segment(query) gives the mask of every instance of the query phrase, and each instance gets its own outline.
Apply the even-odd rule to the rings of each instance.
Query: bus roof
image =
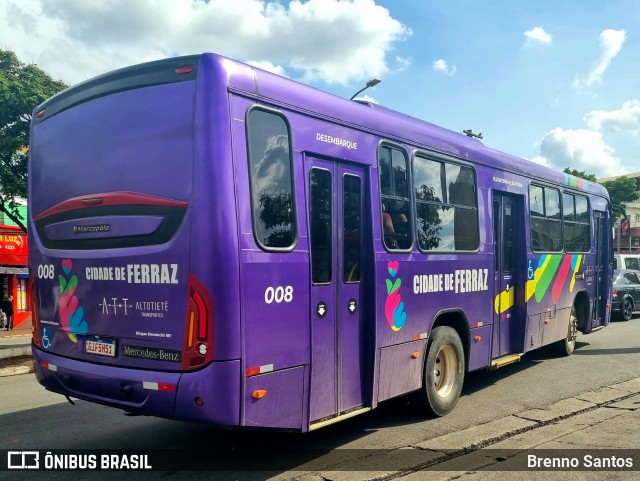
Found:
[[[34,109],[34,124],[39,122],[36,113],[46,109],[48,118],[81,102],[118,91],[161,83],[195,79],[199,72],[211,70],[226,79],[227,87],[258,99],[263,99],[283,107],[310,114],[347,127],[367,131],[386,139],[445,154],[527,177],[570,187],[577,187],[608,199],[608,194],[605,188],[599,184],[580,179],[531,161],[519,158],[487,147],[478,140],[371,102],[352,101],[295,81],[213,53],[205,53],[150,62],[113,71],[85,81],[58,94]],[[177,68],[190,63],[195,68],[187,75],[176,77]]]

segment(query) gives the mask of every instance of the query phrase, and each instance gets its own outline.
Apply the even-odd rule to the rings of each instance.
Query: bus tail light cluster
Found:
[[[204,287],[192,273],[189,278],[189,296],[187,306],[186,333],[184,344],[184,354],[182,362],[182,367],[187,370],[199,368],[213,360],[214,321],[213,302],[211,297]]]
[[[37,305],[37,300],[35,280],[32,275],[29,279],[27,292],[29,296],[29,301],[32,317],[32,336],[34,344],[38,347],[41,347],[42,343],[41,338],[39,324],[39,319]]]

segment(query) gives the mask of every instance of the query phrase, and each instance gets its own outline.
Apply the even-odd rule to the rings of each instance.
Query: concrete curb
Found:
[[[6,359],[23,356],[31,356],[32,352],[30,344],[29,346],[25,346],[10,348],[6,348],[0,349],[0,359]]]
[[[18,366],[12,367],[0,368],[0,377],[3,377],[17,375],[33,373],[34,369],[33,365],[26,366]]]

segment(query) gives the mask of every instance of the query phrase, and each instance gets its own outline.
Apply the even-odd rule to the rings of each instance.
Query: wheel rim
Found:
[[[629,318],[630,318],[632,314],[632,310],[630,301],[625,299],[623,308],[624,310],[624,317],[628,319]]]
[[[567,343],[569,348],[572,349],[575,344],[577,336],[577,319],[573,313],[572,314],[570,320],[569,326],[569,330],[567,339]]]
[[[445,398],[450,394],[454,386],[457,374],[457,361],[458,359],[455,351],[452,346],[446,345],[441,347],[436,355],[434,369],[434,385],[438,396]]]

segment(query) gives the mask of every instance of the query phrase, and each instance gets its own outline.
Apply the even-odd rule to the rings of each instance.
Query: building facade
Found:
[[[615,226],[614,250],[619,253],[627,253],[640,254],[640,200],[635,202],[626,204],[626,215],[630,222],[630,236],[626,238],[621,238],[620,233],[620,224],[618,221]],[[625,177],[636,180],[637,191],[640,191],[640,172],[625,175]],[[614,180],[622,176],[611,177],[598,179],[599,184],[600,183]]]
[[[31,315],[29,301],[29,290],[28,247],[27,236],[24,231],[5,215],[0,211],[0,294],[3,299],[13,296],[14,329],[31,320]],[[19,208],[20,216],[26,221],[26,204]]]

